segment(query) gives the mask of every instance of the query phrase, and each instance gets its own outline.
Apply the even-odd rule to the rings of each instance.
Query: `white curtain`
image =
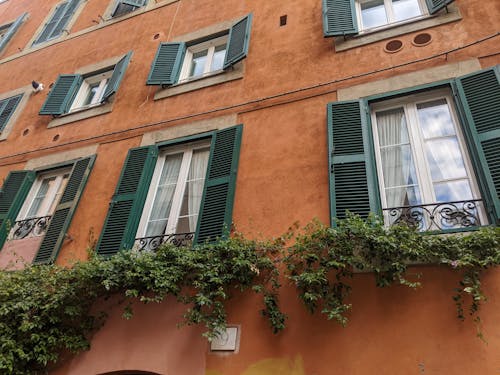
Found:
[[[164,234],[172,204],[172,200],[175,190],[177,182],[182,161],[182,154],[167,155],[159,181],[146,231],[146,236],[154,236]]]
[[[188,177],[189,182],[186,187],[188,191],[189,228],[191,232],[195,232],[196,228],[201,201],[203,193],[205,177],[208,163],[209,154],[209,150],[200,150],[193,153],[191,164]]]
[[[384,178],[386,199],[388,207],[397,207],[407,204],[407,187],[403,186],[410,184],[410,172],[413,161],[411,157],[405,114],[403,108],[399,108],[393,110],[377,113],[377,121],[379,140],[381,151],[382,166]]]

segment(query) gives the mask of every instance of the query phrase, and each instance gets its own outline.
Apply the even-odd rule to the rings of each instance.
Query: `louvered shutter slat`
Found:
[[[22,170],[24,171],[13,171],[9,173],[2,187],[0,194],[0,250],[3,245],[8,235],[8,231],[13,225],[31,187],[35,178],[35,173],[32,171]]]
[[[13,113],[17,107],[23,96],[22,94],[9,98],[0,101],[0,133],[4,129]]]
[[[60,75],[51,90],[39,114],[44,115],[60,115],[67,112],[82,82],[82,76],[75,74],[68,74],[64,75]]]
[[[110,97],[116,93],[120,85],[131,58],[132,52],[131,50],[128,54],[118,61],[114,68],[113,73],[109,81],[105,91],[102,98],[102,101],[107,101]]]
[[[463,115],[468,125],[465,133],[470,136],[471,142],[475,151],[474,158],[477,175],[482,183],[482,187],[485,200],[490,212],[491,220],[496,223],[500,222],[500,101],[500,69],[497,67],[476,73],[457,79],[458,96],[462,105]]]
[[[426,0],[427,6],[428,6],[428,10],[430,14],[434,14],[445,7],[453,2],[455,0]]]
[[[142,211],[157,159],[158,151],[157,146],[148,146],[129,150],[115,193],[111,201],[107,216],[97,247],[97,253],[102,256],[108,257],[123,249],[129,249],[133,246]]]
[[[374,172],[375,166],[369,151],[373,147],[367,135],[366,120],[367,115],[361,102],[356,101],[329,103],[328,108],[328,131],[330,178],[330,207],[332,223],[334,218],[346,218],[346,210],[366,218],[370,212],[379,212],[379,200],[376,194],[376,182],[370,171]]]
[[[2,51],[13,36],[21,25],[23,21],[27,15],[27,13],[24,13],[13,22],[10,26],[8,30],[3,36],[0,40],[0,52]]]
[[[231,27],[230,32],[228,37],[228,41],[227,50],[223,67],[225,70],[243,59],[247,56],[249,47],[251,27],[252,21],[252,14],[249,15],[237,22]]]
[[[171,85],[177,82],[186,48],[185,43],[161,43],[158,49],[149,74],[147,82],[147,85]]]
[[[337,36],[354,35],[358,33],[358,28],[355,4],[355,0],[323,0],[322,6],[323,8],[323,29],[325,37]]]
[[[48,227],[39,249],[33,261],[36,264],[50,263],[55,260],[59,251],[63,244],[66,233],[70,225],[73,216],[86,184],[94,163],[96,155],[77,160],[74,164],[65,189],[57,206]]]
[[[68,2],[65,2],[58,5],[57,6],[51,18],[45,25],[42,31],[38,37],[33,44],[34,45],[47,41],[52,33],[54,28],[59,22],[63,16],[65,12],[66,7],[68,6]]]
[[[195,243],[202,243],[206,241],[212,242],[221,237],[227,235],[232,223],[232,212],[236,182],[236,178],[242,134],[242,125],[226,129],[217,132],[212,140],[211,152],[209,165],[200,212],[198,224],[195,236]]]
[[[60,35],[65,29],[67,25],[73,16],[81,0],[70,0],[64,10],[64,12],[50,34],[48,39],[54,38]]]

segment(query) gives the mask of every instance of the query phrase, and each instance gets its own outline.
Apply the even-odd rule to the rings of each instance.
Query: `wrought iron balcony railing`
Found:
[[[135,244],[134,248],[140,251],[155,251],[163,244],[168,243],[178,247],[183,246],[188,246],[192,244],[195,232],[189,233],[181,233],[165,235],[152,236],[140,238],[135,238]]]
[[[48,215],[50,216],[37,217],[16,221],[11,231],[11,239],[21,239],[29,237],[34,237],[43,236],[45,233],[51,220],[52,216]]]
[[[389,225],[394,225],[400,223],[405,223],[416,228],[420,231],[426,231],[469,228],[484,225],[486,221],[482,217],[485,211],[482,199],[469,200],[407,206],[396,207],[383,209],[384,216]]]

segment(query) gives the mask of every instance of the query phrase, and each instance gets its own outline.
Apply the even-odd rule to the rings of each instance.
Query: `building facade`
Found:
[[[323,0],[279,1],[113,0],[0,0],[0,175],[4,180],[0,202],[0,267],[19,267],[13,260],[64,265],[87,259],[89,246],[105,257],[132,246],[153,249],[158,241],[199,242],[221,235],[231,225],[250,238],[280,236],[295,222],[305,225],[315,218],[327,224],[349,210],[365,216],[369,212],[381,213],[388,225],[400,219],[415,218],[420,229],[449,231],[498,224],[500,216],[500,22],[500,2],[493,0]],[[307,314],[289,285],[283,288],[281,299],[289,328],[275,336],[252,307],[260,303],[253,294],[236,298],[229,308],[229,321],[236,329],[237,348],[230,352],[213,352],[197,327],[177,328],[183,309],[170,300],[155,306],[138,306],[134,319],[123,321],[119,307],[109,307],[110,318],[93,339],[91,349],[60,364],[53,374],[126,374],[139,373],[201,375],[308,374],[497,374],[500,370],[500,332],[496,323],[500,315],[500,272],[487,272],[483,286],[489,299],[482,312],[488,346],[475,337],[472,322],[458,322],[449,295],[457,281],[455,275],[436,266],[419,266],[428,286],[416,292],[398,288],[375,289],[371,273],[358,273],[353,280],[352,311],[347,329]],[[466,221],[442,221],[450,202]]]

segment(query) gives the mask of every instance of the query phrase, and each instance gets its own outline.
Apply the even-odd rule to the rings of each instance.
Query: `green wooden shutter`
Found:
[[[194,243],[202,243],[206,241],[214,241],[218,237],[222,237],[228,234],[232,223],[232,213],[236,183],[236,179],[239,157],[243,125],[234,126],[217,132],[212,140],[207,176],[204,189],[204,194],[202,199],[199,218]]]
[[[455,0],[426,0],[426,1],[428,8],[430,14],[434,14],[448,5],[454,1]]]
[[[13,97],[8,98],[0,101],[0,134],[7,124],[10,118],[14,112],[22,98],[24,94],[20,94]]]
[[[62,15],[58,21],[55,25],[48,38],[49,39],[55,38],[61,34],[73,16],[81,0],[69,0],[66,6]]]
[[[323,8],[323,29],[325,37],[338,36],[353,35],[358,33],[358,27],[355,4],[355,0],[322,0]]]
[[[130,150],[125,161],[117,187],[111,201],[107,216],[97,247],[97,253],[103,256],[108,257],[123,249],[131,249],[133,246],[142,211],[144,205],[158,155],[158,148],[155,146],[134,148]]]
[[[55,210],[48,227],[37,254],[34,259],[33,264],[50,263],[54,261],[63,243],[74,213],[76,209],[94,163],[96,156],[95,155],[78,160],[74,163],[67,185]]]
[[[369,113],[367,103],[363,101],[348,101],[344,102],[336,102],[328,104],[328,134],[330,181],[330,210],[332,225],[334,225],[334,218],[345,218],[347,210],[366,218],[370,212],[380,213],[380,201],[377,189],[376,170],[373,154],[373,146],[369,124]]]
[[[120,3],[136,7],[138,8],[144,6],[146,1],[147,0],[123,0],[118,2],[120,2]]]
[[[171,85],[177,82],[184,57],[186,49],[185,43],[182,42],[178,43],[161,43],[158,49],[147,80],[147,85]]]
[[[247,56],[249,47],[251,27],[253,14],[249,14],[244,18],[234,24],[231,28],[229,33],[228,40],[227,50],[223,67],[225,70],[243,59]]]
[[[9,230],[13,225],[31,187],[35,179],[35,172],[24,170],[22,171],[14,171],[10,172],[5,181],[0,192],[0,249],[1,249],[8,235]]]
[[[499,66],[485,70],[456,79],[456,91],[459,101],[459,107],[462,111],[462,116],[468,126],[465,131],[472,146],[471,154],[482,190],[483,197],[488,208],[490,219],[495,223],[500,223],[500,102],[500,69]]]
[[[27,15],[27,13],[24,13],[13,22],[10,26],[8,30],[3,36],[0,41],[0,51],[2,51],[15,33],[21,25],[23,21]]]
[[[109,100],[110,97],[115,94],[119,87],[124,75],[130,61],[132,55],[132,51],[130,51],[115,65],[113,72],[102,98],[102,102]]]
[[[37,39],[33,43],[33,45],[39,44],[44,42],[49,39],[55,27],[59,22],[63,16],[65,12],[68,3],[67,1],[57,5],[52,16],[49,21],[45,24],[43,29]]]
[[[65,75],[60,75],[52,88],[39,114],[44,115],[60,115],[67,112],[82,82],[82,76],[77,74],[63,74]]]

